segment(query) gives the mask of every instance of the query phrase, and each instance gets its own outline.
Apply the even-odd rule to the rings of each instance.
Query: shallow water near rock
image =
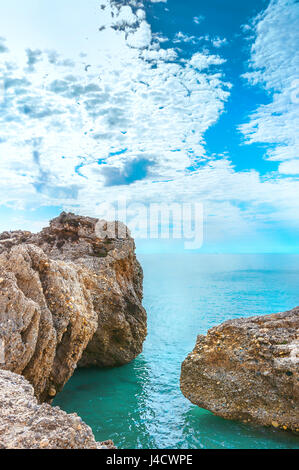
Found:
[[[195,406],[185,399],[180,391],[179,384],[181,362],[194,347],[197,334],[206,333],[207,329],[228,319],[273,313],[287,310],[299,305],[298,291],[299,281],[299,255],[210,255],[198,254],[176,255],[138,255],[144,270],[144,302],[148,315],[148,334],[143,353],[132,363],[119,368],[109,369],[78,369],[54,402],[68,412],[77,412],[87,424],[91,426],[97,441],[112,439],[119,448],[182,448],[186,449],[203,448],[211,449],[224,448],[234,449],[255,448],[299,448],[299,439],[294,435],[274,429],[262,428],[225,420]]]

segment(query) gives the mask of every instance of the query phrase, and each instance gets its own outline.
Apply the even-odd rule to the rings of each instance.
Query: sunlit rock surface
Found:
[[[200,407],[210,410],[215,414],[227,419],[238,420],[299,432],[299,338],[298,334],[299,324],[299,307],[290,311],[269,315],[240,319],[231,320],[209,330],[206,336],[200,335],[197,340],[196,346],[183,363],[181,373],[181,389],[186,398]]]
[[[40,401],[51,400],[71,376],[77,366],[117,366],[130,362],[141,352],[146,333],[146,313],[142,305],[142,291],[143,275],[141,267],[136,258],[134,241],[123,224],[109,223],[92,218],[63,213],[51,222],[50,226],[35,234],[20,231],[1,233],[0,238],[0,338],[5,350],[5,360],[0,363],[0,368],[24,375],[34,387],[35,393]]]
[[[0,449],[104,449],[113,448],[113,443],[109,441],[101,443],[96,442],[90,427],[85,424],[76,414],[68,414],[57,407],[53,407],[48,404],[38,404],[36,397],[34,395],[34,389],[24,377],[9,371],[0,370]]]

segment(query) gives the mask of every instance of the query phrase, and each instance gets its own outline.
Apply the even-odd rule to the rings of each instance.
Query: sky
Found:
[[[127,222],[135,237],[138,252],[173,252],[187,250],[181,240],[150,239],[146,236],[149,216],[145,209],[154,204],[203,204],[203,244],[199,251],[218,253],[299,253],[299,157],[298,130],[299,82],[298,35],[299,3],[295,0],[190,0],[183,2],[179,0],[11,0],[0,4],[0,230],[24,229],[38,231],[63,210],[91,216],[108,218],[113,204],[125,201],[127,209]],[[116,218],[123,219],[120,211]]]

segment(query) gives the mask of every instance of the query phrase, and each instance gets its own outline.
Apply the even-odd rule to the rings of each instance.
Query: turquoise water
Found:
[[[299,255],[215,255],[190,254],[186,255],[139,255],[144,271],[144,304],[148,313],[148,337],[142,354],[132,363],[120,368],[101,370],[92,369],[78,370],[57,398],[55,404],[70,412],[77,412],[92,428],[97,440],[113,439],[118,448],[206,448],[210,449],[225,448],[237,449],[252,448],[299,448],[299,439],[291,434],[276,430],[255,427],[241,423],[224,420],[191,404],[182,395],[179,388],[180,366],[185,357],[193,348],[198,333],[205,333],[207,329],[227,319],[283,311],[299,305]]]

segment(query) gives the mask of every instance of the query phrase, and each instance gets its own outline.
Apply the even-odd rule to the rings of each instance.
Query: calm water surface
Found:
[[[132,363],[123,367],[104,370],[90,369],[78,370],[54,402],[68,412],[77,412],[92,428],[97,440],[113,439],[118,448],[233,448],[299,448],[299,439],[291,434],[272,429],[260,428],[225,420],[195,406],[183,397],[179,388],[180,366],[187,354],[194,348],[197,333],[206,333],[207,329],[229,319],[288,310],[299,305],[299,255],[206,255],[200,254],[168,255],[138,255],[144,270],[144,304],[148,313],[148,337],[142,354]]]

